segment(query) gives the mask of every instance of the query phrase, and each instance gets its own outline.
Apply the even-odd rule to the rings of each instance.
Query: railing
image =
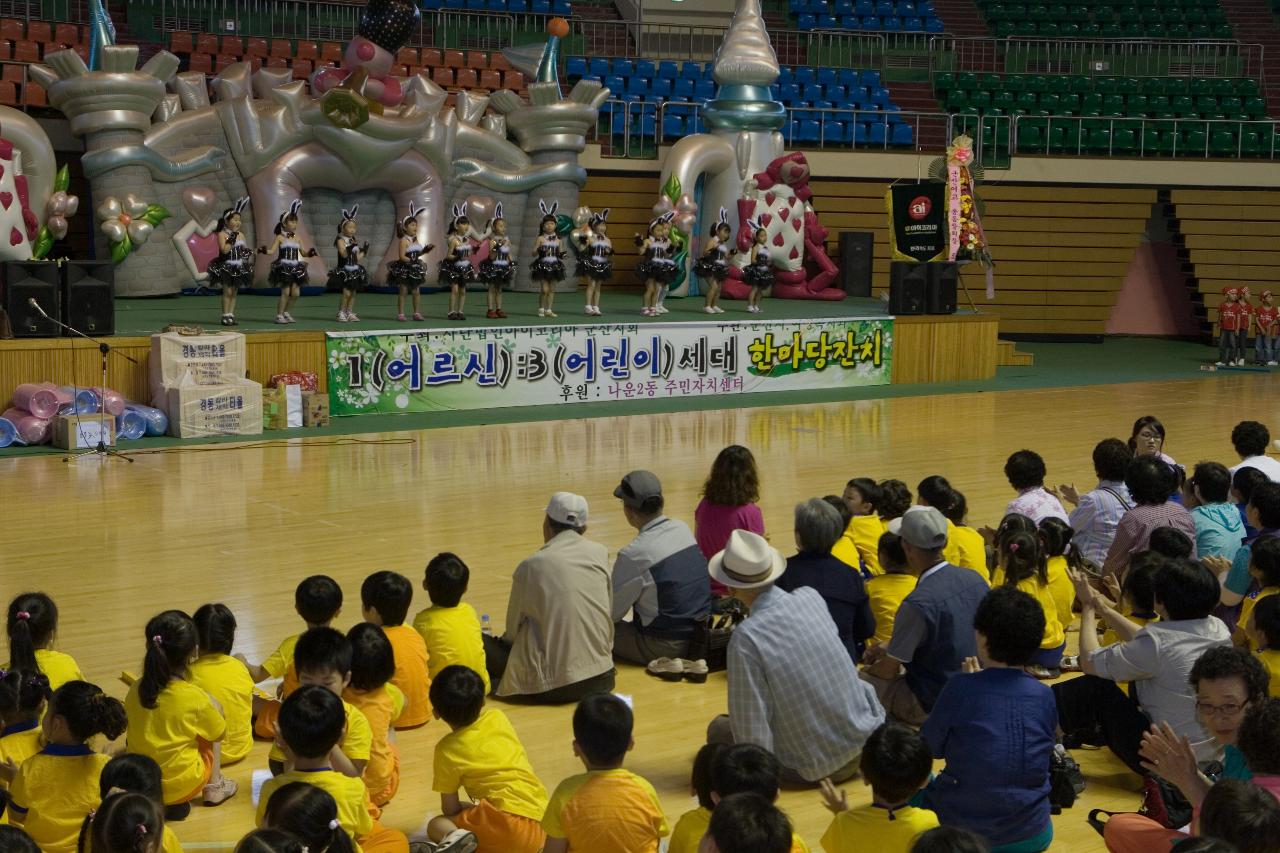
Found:
[[[1031,74],[1066,74],[1090,76],[1146,76],[1247,77],[1262,78],[1264,65],[1263,45],[1221,40],[1098,39],[1051,39],[1020,37],[997,38],[957,37],[944,35],[933,38],[930,43],[933,71],[1026,73]]]
[[[953,116],[939,113],[793,107],[787,109],[787,121],[781,130],[790,147],[796,145],[811,150],[923,150],[921,138],[949,139]],[[680,101],[649,102],[608,100],[600,110],[600,119],[590,140],[599,143],[605,158],[651,158],[656,156],[659,144],[700,131],[702,103]],[[664,132],[664,124],[670,114],[686,120],[679,134]]]

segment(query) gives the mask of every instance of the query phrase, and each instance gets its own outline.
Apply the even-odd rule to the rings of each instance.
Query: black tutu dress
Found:
[[[415,242],[410,244],[406,249],[405,254],[409,260],[405,261],[397,260],[388,263],[388,281],[395,286],[409,289],[424,286],[426,277],[426,269],[420,258],[428,248]]]
[[[761,247],[754,249],[754,259],[751,264],[743,268],[743,278],[751,287],[764,288],[774,285],[774,274],[770,259],[769,249]]]
[[[237,289],[246,287],[250,284],[252,276],[252,252],[244,241],[240,232],[224,232],[231,247],[230,253],[221,254],[206,267],[210,282],[222,288],[232,288]]]
[[[723,282],[728,277],[728,259],[729,247],[724,243],[719,243],[715,248],[701,256],[694,265],[693,270],[695,275],[718,282]]]
[[[488,286],[502,287],[510,284],[514,276],[516,265],[515,261],[511,258],[511,246],[510,241],[503,238],[494,238],[489,256],[479,264],[479,276],[481,281]]]
[[[643,281],[654,280],[660,285],[667,285],[674,281],[679,274],[679,270],[673,258],[672,245],[669,240],[651,240],[643,259],[636,267],[636,274]]]
[[[360,263],[350,262],[342,263],[329,272],[328,288],[334,288],[353,291],[360,291],[367,287],[369,278],[366,268]],[[355,238],[343,237],[346,242],[347,258],[351,259],[361,246]]]
[[[304,286],[308,280],[308,268],[301,256],[301,248],[295,237],[290,235],[283,239],[278,250],[277,259],[271,264],[269,278],[271,284],[282,287]]]
[[[447,283],[454,286],[463,286],[475,280],[475,268],[471,261],[473,246],[470,242],[465,240],[453,249],[453,259],[447,258],[441,261],[439,267],[439,279],[442,284]]]
[[[558,237],[551,237],[540,242],[537,249],[537,256],[531,265],[531,278],[535,280],[554,281],[563,281],[566,276],[566,267],[560,255],[560,242]]]
[[[613,266],[612,256],[614,252],[610,241],[596,239],[588,245],[589,253],[581,257],[576,265],[575,276],[595,281],[606,282],[612,278],[613,272]]]

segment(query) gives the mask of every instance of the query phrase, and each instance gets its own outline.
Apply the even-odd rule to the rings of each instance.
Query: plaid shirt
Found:
[[[1132,501],[1125,483],[1118,481],[1100,481],[1095,489],[1081,496],[1077,507],[1070,515],[1069,522],[1075,532],[1072,541],[1082,555],[1099,567],[1103,566],[1121,519],[1132,506]]]
[[[1193,517],[1185,507],[1170,500],[1158,505],[1139,505],[1125,513],[1117,527],[1116,535],[1103,566],[1103,575],[1119,575],[1126,570],[1132,554],[1147,549],[1151,532],[1159,527],[1170,526],[1186,534],[1192,541],[1192,559],[1196,558],[1195,543],[1196,529]]]
[[[886,720],[872,685],[860,679],[820,594],[807,586],[790,593],[771,586],[754,601],[749,617],[733,632],[727,652],[729,718],[735,742],[753,743],[773,752],[782,765],[815,782],[850,763],[859,754],[869,734]]]

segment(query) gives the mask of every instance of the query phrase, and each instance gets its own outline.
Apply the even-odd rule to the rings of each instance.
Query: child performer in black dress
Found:
[[[652,220],[648,228],[648,236],[642,239],[638,233],[635,237],[636,244],[640,249],[644,259],[636,266],[636,273],[645,285],[643,300],[642,315],[647,317],[658,316],[657,300],[661,287],[669,285],[675,278],[678,272],[673,256],[673,247],[668,237],[669,222],[674,218],[674,212],[669,212]]]
[[[406,322],[405,307],[406,297],[412,294],[413,319],[421,322],[424,318],[420,311],[421,288],[425,283],[426,269],[420,258],[432,250],[434,246],[420,242],[418,236],[420,225],[418,219],[425,210],[410,203],[408,215],[397,223],[397,236],[399,240],[399,258],[388,264],[388,281],[398,287],[397,306],[397,321]]]
[[[704,279],[706,286],[704,312],[708,314],[719,314],[725,311],[717,305],[723,282],[728,274],[728,257],[736,252],[731,243],[732,230],[727,220],[727,210],[722,206],[719,211],[719,219],[710,230],[710,240],[704,253],[694,266],[694,273]]]
[[[494,216],[486,226],[486,231],[489,248],[488,257],[480,264],[479,275],[488,288],[488,311],[486,315],[488,319],[499,319],[508,317],[502,307],[502,294],[503,288],[510,285],[515,271],[514,251],[510,240],[507,236],[507,230],[501,202],[495,205]]]
[[[539,228],[540,232],[536,242],[534,254],[535,259],[531,266],[531,278],[540,284],[539,317],[557,317],[553,310],[555,283],[565,280],[566,274],[564,259],[566,253],[561,247],[560,240],[556,233],[558,202],[554,202],[549,208],[544,201],[540,199],[539,207],[543,214]]]
[[[599,301],[603,284],[612,277],[613,269],[612,256],[614,252],[611,241],[607,235],[607,221],[610,211],[607,207],[598,213],[593,213],[588,221],[588,227],[579,237],[580,250],[583,254],[577,265],[576,274],[586,282],[584,313],[590,316],[602,316]]]
[[[767,231],[755,221],[749,221],[747,225],[754,230],[754,240],[751,250],[751,263],[743,269],[743,278],[752,287],[748,299],[748,313],[761,313],[760,301],[764,290],[774,284],[774,277],[769,250],[767,246]]]
[[[219,250],[219,256],[207,266],[207,271],[210,281],[221,288],[222,315],[221,324],[225,326],[236,326],[235,307],[238,290],[250,283],[252,268],[250,261],[253,254],[244,239],[242,228],[242,213],[249,202],[249,197],[243,197],[223,212],[219,222],[217,235]]]
[[[466,203],[453,206],[453,216],[448,231],[447,247],[448,253],[440,264],[440,281],[450,284],[450,302],[447,317],[451,320],[465,320],[464,307],[467,285],[476,279],[476,271],[471,259],[475,246],[472,241],[470,221],[466,214]]]
[[[356,237],[358,227],[356,219],[359,208],[358,204],[349,211],[344,208],[334,245],[338,254],[337,266],[330,272],[330,283],[340,286],[342,294],[337,318],[338,322],[358,322],[360,318],[354,313],[354,302],[357,292],[368,285],[368,273],[363,264],[369,248],[368,242],[361,244]]]
[[[269,282],[280,288],[277,316],[275,322],[279,324],[290,324],[296,322],[290,312],[300,295],[302,285],[308,281],[308,269],[304,258],[316,257],[317,252],[313,246],[304,252],[296,233],[299,221],[300,199],[293,201],[290,206],[280,217],[274,229],[275,237],[270,246],[258,248],[261,254],[277,253],[276,260],[271,264]]]

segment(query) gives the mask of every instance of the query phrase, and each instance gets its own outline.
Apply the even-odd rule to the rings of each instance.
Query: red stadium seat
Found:
[[[213,72],[213,57],[208,54],[200,53],[194,53],[190,56],[189,65],[189,70],[195,72],[202,72],[208,74]]]
[[[443,64],[449,68],[460,68],[465,67],[465,61],[462,51],[458,50],[445,50],[443,54]]]
[[[487,52],[473,50],[468,53],[467,67],[478,70],[483,70],[489,68],[489,57]]]
[[[291,65],[294,79],[307,79],[314,69],[313,61],[306,59],[294,59]]]
[[[490,90],[497,90],[503,88],[502,84],[501,73],[497,70],[487,69],[479,72],[479,86],[483,87]]]
[[[24,87],[23,98],[25,104],[29,106],[46,106],[48,102],[45,91],[42,86],[32,81],[28,81]]]
[[[228,67],[240,61],[240,57],[226,54],[221,54],[215,57],[214,69],[215,73],[220,73]]]
[[[454,72],[452,68],[437,67],[432,70],[432,78],[435,83],[442,87],[450,87],[455,84],[454,77]]]
[[[339,65],[343,62],[344,56],[344,49],[342,45],[334,42],[324,42],[320,47],[320,61],[327,64]]]
[[[195,44],[195,52],[204,54],[215,55],[218,51],[218,36],[211,34],[203,33],[197,36]]]
[[[10,81],[0,81],[0,104],[15,106],[18,104],[17,93],[17,89],[14,83]]]
[[[269,46],[265,38],[252,37],[246,40],[245,55],[251,57],[265,57],[269,55]]]
[[[313,63],[320,58],[318,46],[315,42],[307,41],[298,41],[293,55],[295,59],[302,59],[307,60]]]
[[[399,49],[396,55],[395,62],[397,65],[408,66],[414,66],[419,64],[419,54],[416,48],[409,47]]]
[[[56,25],[54,35],[54,42],[60,45],[64,45],[68,47],[72,47],[81,43],[79,28],[72,24],[60,23]]]
[[[223,36],[220,43],[219,54],[229,56],[239,57],[244,55],[244,42],[239,36]]]
[[[19,41],[25,39],[25,29],[21,21],[9,19],[4,19],[0,21],[0,38],[6,39],[13,42]]]
[[[493,52],[489,58],[489,68],[501,71],[508,71],[512,68],[509,62],[501,52]]]
[[[433,68],[443,66],[443,57],[441,49],[431,48],[425,48],[421,50],[420,58],[420,62],[423,67],[428,68]]]
[[[183,31],[177,31],[170,34],[170,41],[169,48],[171,52],[181,55],[185,55],[194,52],[194,41],[191,33]]]
[[[12,44],[6,40],[0,40],[0,61],[9,60],[12,56]]]
[[[45,21],[32,20],[28,22],[27,31],[27,39],[42,44],[48,44],[53,42],[53,32],[51,24]]]
[[[515,91],[519,91],[525,89],[525,79],[523,73],[515,70],[503,72],[503,77],[504,87]]]
[[[3,70],[0,74],[0,79],[20,84],[25,80],[25,66],[18,64],[8,63],[3,66]]]
[[[266,59],[265,65],[266,67],[276,69],[284,69],[289,67],[288,58],[276,56],[272,56]]]
[[[40,61],[40,46],[35,42],[23,40],[15,43],[14,47],[13,56],[14,60],[21,62],[25,62],[36,63]]]
[[[465,89],[470,89],[478,86],[478,77],[476,69],[466,68],[456,70],[455,81],[458,88]]]
[[[270,57],[279,57],[287,59],[293,57],[293,48],[290,41],[282,39],[273,39],[271,42]]]

